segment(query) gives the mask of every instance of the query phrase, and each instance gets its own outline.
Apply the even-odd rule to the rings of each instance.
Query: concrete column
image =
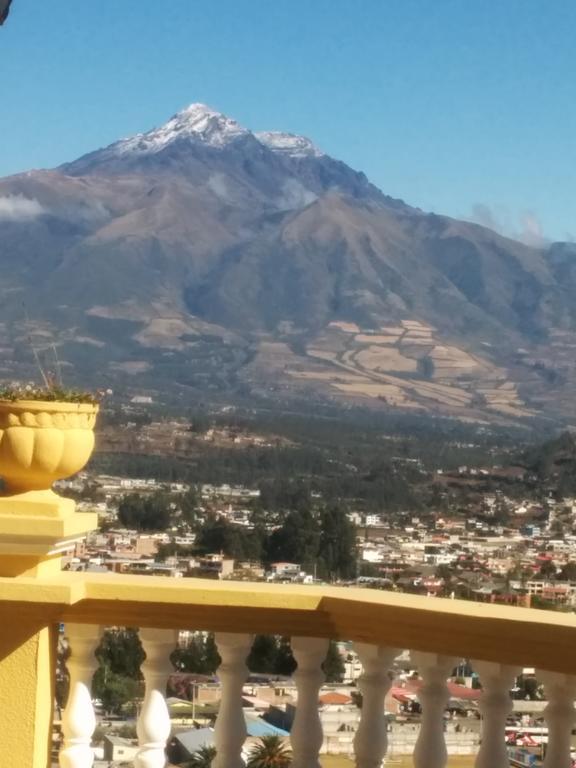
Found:
[[[56,625],[46,625],[40,620],[21,616],[17,610],[0,607],[0,699],[0,765],[4,768],[46,768],[49,764],[54,694],[54,675],[56,656]]]
[[[0,767],[9,768],[47,768],[50,763],[58,623],[59,617],[57,610],[43,611],[40,604],[34,608],[0,603],[0,750]],[[51,491],[0,497],[0,578],[33,578],[41,584],[43,578],[52,577],[61,570],[61,556],[74,542],[96,526],[96,515],[76,515],[72,500],[61,499]]]

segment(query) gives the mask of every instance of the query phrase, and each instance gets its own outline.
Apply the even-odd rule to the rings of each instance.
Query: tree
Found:
[[[446,563],[442,563],[437,565],[435,569],[435,576],[448,582],[451,581],[454,575],[454,571],[452,567]]]
[[[516,688],[514,692],[514,698],[524,700],[529,700],[534,701],[542,698],[542,695],[539,683],[536,678],[530,675],[520,674],[516,681]]]
[[[206,638],[205,645],[205,662],[208,675],[209,674],[214,674],[220,665],[221,661],[221,658],[218,652],[215,638],[213,633],[209,633]]]
[[[576,581],[576,563],[571,561],[563,566],[560,572],[560,579],[567,581]]]
[[[258,743],[254,744],[249,753],[248,752],[247,768],[289,768],[292,761],[292,755],[282,738],[277,735],[261,736]]]
[[[171,654],[171,660],[177,670],[181,672],[186,672],[200,674],[211,675],[215,673],[219,665],[221,660],[219,656],[213,634],[209,634],[206,636],[200,633],[196,633],[185,647],[178,648]]]
[[[326,676],[326,682],[342,682],[345,671],[345,665],[342,657],[335,642],[334,641],[330,641],[326,657],[322,665],[322,668]]]
[[[198,495],[197,490],[194,486],[190,486],[188,490],[179,496],[177,503],[181,512],[182,520],[189,525],[193,525],[197,520]]]
[[[123,497],[119,505],[118,518],[122,525],[128,528],[133,528],[140,531],[164,530],[170,525],[171,513],[169,496],[161,491],[149,496],[143,496],[139,494],[133,494]]]
[[[206,674],[205,653],[205,644],[203,640],[200,636],[193,636],[189,642],[183,647],[178,647],[171,655],[170,659],[177,671],[182,672],[201,674]]]
[[[288,512],[292,511],[303,512],[309,511],[311,507],[311,496],[309,488],[297,483],[280,478],[275,478],[260,484],[259,488],[260,492],[259,507],[267,511],[279,511]]]
[[[216,756],[216,747],[210,745],[206,745],[201,747],[191,755],[191,757],[183,766],[183,768],[210,768],[213,761]]]
[[[556,574],[556,567],[553,562],[554,561],[549,560],[545,560],[542,564],[539,570],[540,575],[544,577],[551,578],[555,578]]]
[[[275,637],[271,635],[257,635],[254,640],[250,653],[247,660],[247,666],[251,672],[268,674],[275,673],[278,654],[278,643]]]
[[[285,637],[279,637],[275,669],[275,673],[284,676],[292,676],[297,666],[292,651],[289,638]]]
[[[144,659],[144,653],[137,633],[133,628],[106,630],[95,655],[98,659],[100,665],[94,676],[92,689],[95,697],[101,700],[105,711],[119,714],[124,706],[142,696],[143,691],[142,676],[140,670],[141,663]]]
[[[231,524],[223,518],[217,518],[211,515],[198,532],[196,540],[196,548],[203,553],[212,553],[221,552],[228,556],[238,560],[249,559],[260,560],[262,552],[262,540],[257,536],[248,536],[245,530],[240,526]]]
[[[136,699],[142,698],[143,692],[143,684],[139,681],[113,672],[105,667],[100,667],[96,672],[93,679],[92,691],[94,696],[101,700],[104,712],[120,715],[125,705],[130,704],[134,704]]]
[[[310,511],[305,512],[293,511],[288,514],[282,526],[271,534],[266,545],[266,559],[268,563],[282,561],[298,563],[306,570],[313,570],[317,560],[320,535],[319,524]]]
[[[135,679],[141,679],[140,667],[145,657],[144,652],[137,631],[131,628],[111,629],[104,632],[99,646],[95,653],[97,658],[102,666],[108,666],[115,673]]]
[[[322,510],[320,516],[320,534],[318,552],[318,560],[327,577],[332,580],[337,578],[344,579],[350,579],[355,577],[357,568],[356,551],[356,531],[355,527],[348,518],[346,509],[339,504],[332,504]]]

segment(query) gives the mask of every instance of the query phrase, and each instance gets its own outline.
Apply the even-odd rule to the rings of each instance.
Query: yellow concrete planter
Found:
[[[7,492],[11,494],[50,489],[54,481],[73,475],[85,466],[94,448],[94,428],[99,407],[95,404],[19,400],[15,401],[0,401],[0,475],[4,480]]]

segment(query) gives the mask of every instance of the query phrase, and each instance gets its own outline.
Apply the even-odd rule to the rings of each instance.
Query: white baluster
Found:
[[[354,739],[354,749],[357,768],[380,768],[387,749],[387,729],[384,705],[385,696],[391,686],[393,677],[389,669],[398,653],[396,649],[359,643],[354,646],[363,667],[363,672],[358,681],[358,685],[362,695],[362,706],[359,726]]]
[[[421,652],[412,652],[411,657],[418,669],[423,682],[418,694],[418,698],[422,708],[421,727],[414,750],[413,759],[415,768],[444,768],[447,761],[447,752],[444,733],[444,711],[449,698],[449,692],[446,680],[456,663],[455,659],[440,655]]]
[[[476,661],[472,664],[479,675],[483,690],[479,703],[479,708],[483,718],[482,722],[481,741],[474,768],[509,768],[509,760],[505,734],[506,718],[513,708],[510,691],[520,670],[497,663],[481,661]]]
[[[576,694],[576,678],[559,673],[545,672],[539,674],[544,683],[546,696],[548,703],[544,711],[544,715],[548,728],[548,742],[544,764],[544,768],[571,768],[572,762],[570,757],[571,745],[571,733],[575,719],[574,701]]]
[[[97,664],[94,654],[101,636],[101,627],[71,623],[66,625],[66,636],[68,640],[71,654],[67,662],[70,679],[69,695],[62,721],[64,740],[59,756],[60,768],[91,768],[95,757],[90,743],[96,724],[96,720],[91,698],[91,680]]]
[[[323,732],[318,710],[319,689],[326,678],[321,667],[328,649],[328,639],[294,637],[291,641],[292,652],[297,663],[297,668],[294,675],[297,691],[297,703],[296,712],[290,735],[292,750],[292,768],[320,768],[318,757],[323,740]]]
[[[253,636],[244,634],[226,633],[217,633],[215,639],[218,652],[222,660],[217,672],[221,685],[221,701],[214,732],[216,751],[216,756],[212,764],[212,768],[243,768],[244,764],[241,753],[247,733],[242,704],[242,689],[248,673],[248,669],[245,663],[253,641]]]
[[[174,671],[169,658],[176,645],[178,636],[177,630],[168,630],[145,628],[138,630],[146,656],[142,668],[145,684],[145,696],[137,726],[139,748],[134,764],[138,768],[162,768],[166,765],[165,746],[171,730],[171,723],[165,697],[166,686],[169,675]]]

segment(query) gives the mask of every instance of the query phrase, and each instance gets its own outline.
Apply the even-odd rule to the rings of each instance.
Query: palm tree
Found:
[[[292,761],[292,755],[290,750],[286,747],[283,739],[276,735],[270,735],[259,738],[260,743],[256,743],[251,749],[248,755],[247,768],[289,768]]]
[[[190,758],[183,766],[183,768],[211,768],[211,765],[216,755],[216,747],[207,745],[204,745],[192,754]]]

